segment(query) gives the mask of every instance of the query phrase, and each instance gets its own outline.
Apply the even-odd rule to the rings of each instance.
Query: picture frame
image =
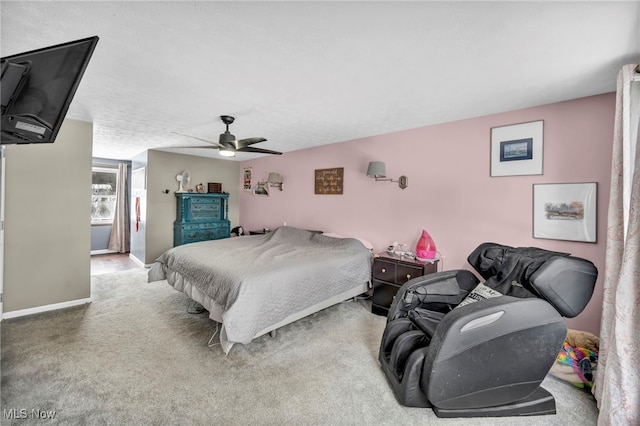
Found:
[[[543,144],[544,124],[543,120],[528,122],[491,128],[491,137],[490,150],[491,154],[490,171],[490,177],[532,175],[543,175]]]
[[[245,167],[243,170],[243,190],[247,192],[251,192],[252,190],[252,167]]]
[[[268,182],[264,182],[258,181],[253,189],[253,195],[258,196],[264,196],[269,197]]]
[[[324,195],[342,195],[344,188],[344,167],[334,167],[336,168],[319,169],[315,169],[314,186],[314,193]]]
[[[585,183],[565,183],[533,184],[533,237],[538,238],[597,243],[597,183],[593,182]]]
[[[533,152],[532,148],[533,144],[533,138],[522,139],[509,141],[504,141],[500,142],[500,162],[510,161],[531,160],[533,157]]]

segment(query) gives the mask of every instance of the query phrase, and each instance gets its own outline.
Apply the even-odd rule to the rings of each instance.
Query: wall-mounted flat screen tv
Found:
[[[1,58],[1,76],[0,85],[1,107],[1,144],[48,143],[54,142],[97,43],[99,37],[92,37]]]

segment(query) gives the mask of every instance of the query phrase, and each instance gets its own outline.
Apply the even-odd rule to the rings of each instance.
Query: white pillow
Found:
[[[456,308],[476,302],[482,300],[495,297],[503,296],[503,294],[489,287],[484,285],[483,283],[479,283],[468,295]]]
[[[348,236],[336,233],[323,233],[324,237],[325,236],[336,238],[352,238],[356,239],[362,243],[367,249],[372,250],[374,248],[372,243],[365,239],[358,237],[356,237]]]

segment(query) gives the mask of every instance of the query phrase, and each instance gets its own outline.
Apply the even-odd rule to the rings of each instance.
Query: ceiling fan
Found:
[[[234,157],[236,152],[243,152],[282,155],[282,152],[281,152],[249,146],[254,144],[266,141],[267,139],[260,137],[256,137],[238,140],[234,135],[229,132],[229,125],[233,123],[235,119],[234,117],[226,115],[219,116],[226,127],[225,133],[220,134],[218,143],[194,136],[175,132],[174,133],[189,137],[206,142],[213,145],[209,147],[205,146],[199,146],[181,147],[184,148],[195,148],[218,149],[221,156]]]

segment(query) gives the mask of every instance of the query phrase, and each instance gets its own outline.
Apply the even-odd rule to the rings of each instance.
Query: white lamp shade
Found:
[[[367,176],[372,177],[382,178],[386,177],[386,166],[384,162],[380,161],[374,161],[369,163],[367,172]]]
[[[282,181],[281,177],[279,173],[276,173],[270,172],[267,180],[270,183],[281,183]]]

